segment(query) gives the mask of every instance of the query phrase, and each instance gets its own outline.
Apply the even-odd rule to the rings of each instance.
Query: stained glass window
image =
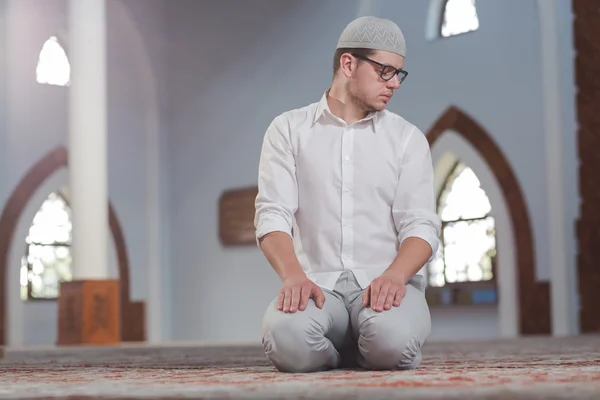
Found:
[[[36,79],[38,83],[59,86],[70,86],[70,81],[71,69],[69,61],[65,51],[58,41],[56,37],[52,35],[44,44],[40,52],[36,69]]]
[[[438,201],[438,212],[442,221],[442,243],[437,254],[428,266],[429,286],[440,287],[449,283],[464,282],[491,281],[494,277],[494,267],[496,251],[495,220],[490,214],[492,210],[490,202],[477,177],[471,168],[459,162],[454,168],[447,179]]]
[[[444,37],[452,36],[476,30],[479,28],[479,20],[475,3],[475,0],[447,0],[443,11],[441,29],[441,35]]]
[[[44,202],[34,217],[26,239],[26,248],[24,257],[22,258],[20,279],[21,283],[21,296],[22,300],[35,299],[54,299],[58,297],[60,281],[70,281],[72,277],[70,248],[72,236],[71,212],[67,203],[59,193],[53,192]]]

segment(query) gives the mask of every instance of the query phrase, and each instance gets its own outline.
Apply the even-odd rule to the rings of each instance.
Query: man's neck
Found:
[[[327,100],[330,111],[335,115],[344,120],[349,125],[366,117],[368,113],[355,105],[352,101],[348,93],[342,88],[341,88],[334,83],[331,88],[327,93]]]

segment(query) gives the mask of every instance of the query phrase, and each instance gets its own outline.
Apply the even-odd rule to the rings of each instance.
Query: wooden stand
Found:
[[[79,281],[63,282],[60,287],[58,306],[58,345],[81,345],[104,344],[115,344],[121,342],[119,280],[81,280]]]
[[[124,342],[142,342],[146,341],[146,334],[145,330],[146,324],[146,311],[145,302],[137,301],[132,302],[130,301],[122,304],[121,311],[122,312],[121,319],[121,340]]]

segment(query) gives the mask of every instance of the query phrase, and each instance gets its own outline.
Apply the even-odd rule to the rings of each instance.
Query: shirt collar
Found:
[[[316,107],[313,123],[316,123],[321,117],[325,111],[329,112],[331,115],[327,101],[327,97],[328,91],[326,91],[322,96]]]
[[[329,88],[322,96],[320,100],[317,104],[313,120],[314,125],[323,115],[323,114],[327,113],[332,116],[335,117],[331,111],[328,104],[327,100],[327,96],[329,91]],[[370,112],[366,117],[361,120],[357,122],[370,121],[373,128],[374,133],[376,133],[377,125],[378,120],[380,112]]]

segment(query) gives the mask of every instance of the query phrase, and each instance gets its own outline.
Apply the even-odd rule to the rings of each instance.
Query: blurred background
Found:
[[[388,108],[421,128],[430,140],[436,177],[439,213],[444,222],[443,245],[435,260],[426,267],[433,324],[431,340],[484,339],[530,335],[575,335],[600,331],[597,265],[597,212],[586,205],[598,197],[599,122],[592,109],[598,94],[598,36],[583,18],[600,7],[594,0],[302,0],[122,0],[84,1],[76,11],[68,0],[2,0],[2,55],[0,151],[0,196],[3,212],[0,222],[0,333],[3,344],[14,346],[51,345],[57,343],[59,283],[77,278],[72,248],[78,235],[91,241],[95,234],[72,228],[70,169],[79,168],[106,180],[107,199],[93,203],[94,180],[76,189],[89,203],[107,207],[107,267],[102,277],[120,280],[122,323],[128,327],[123,340],[155,342],[188,341],[259,342],[263,311],[279,290],[280,281],[255,245],[251,230],[254,190],[263,135],[271,120],[282,112],[318,101],[331,82],[333,55],[339,34],[356,16],[373,15],[392,19],[403,30],[407,43],[407,78]],[[96,153],[84,129],[73,137],[73,111],[83,120],[105,116],[105,129],[99,124],[94,139],[105,133],[106,151]],[[78,91],[73,73],[78,62],[86,67]],[[105,28],[106,37],[90,34],[84,24]],[[99,2],[107,7],[105,15],[85,11]],[[105,157],[105,164],[94,164],[98,154]],[[106,83],[105,95],[93,83]],[[97,107],[106,99],[106,114]],[[80,254],[80,264],[93,254]],[[94,72],[107,74],[96,81]]]

